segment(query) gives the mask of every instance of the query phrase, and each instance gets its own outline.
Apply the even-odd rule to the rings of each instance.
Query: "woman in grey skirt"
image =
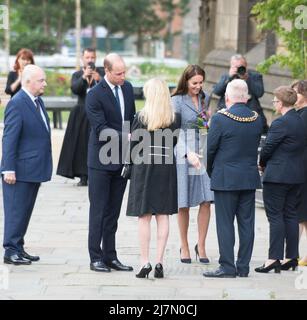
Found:
[[[206,154],[201,154],[202,144],[199,126],[199,116],[206,113],[205,102],[205,95],[202,89],[203,83],[205,79],[205,71],[197,65],[189,65],[183,73],[176,89],[172,97],[172,102],[175,108],[176,112],[181,114],[181,131],[176,149],[177,172],[178,186],[178,223],[179,227],[181,244],[180,251],[180,259],[182,263],[191,263],[191,259],[188,240],[189,215],[190,207],[200,206],[197,219],[198,227],[198,239],[194,248],[196,256],[201,263],[209,263],[205,248],[205,244],[210,218],[210,204],[214,199],[213,193],[210,189],[210,180],[205,169],[205,165],[201,160],[206,158]]]

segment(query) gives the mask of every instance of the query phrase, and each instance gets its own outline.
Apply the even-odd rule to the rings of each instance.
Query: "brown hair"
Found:
[[[85,52],[89,52],[96,53],[96,49],[91,47],[86,47],[88,48],[84,48],[82,51],[82,55],[84,55]]]
[[[34,61],[34,57],[33,53],[30,49],[24,48],[23,48],[19,50],[16,56],[16,61],[15,59],[14,67],[13,67],[15,71],[19,71],[20,69],[20,65],[18,61],[21,57],[25,58],[31,61],[31,64],[35,64]]]
[[[283,106],[286,107],[294,106],[295,103],[297,99],[297,94],[295,90],[289,86],[280,86],[274,90],[274,95],[281,101]]]
[[[177,87],[172,95],[172,96],[179,95],[184,95],[188,93],[188,80],[197,75],[201,75],[202,76],[204,81],[205,81],[205,72],[200,66],[196,65],[190,65],[186,67],[186,68],[181,76],[181,77],[178,83]]]
[[[298,93],[302,95],[306,98],[307,98],[307,80],[302,80],[298,81],[292,84],[291,88],[296,89]]]
[[[178,83],[177,87],[172,94],[172,96],[179,95],[186,95],[188,92],[188,81],[193,77],[197,75],[201,75],[203,77],[203,81],[205,81],[205,71],[200,66],[196,65],[188,65],[181,76]],[[202,89],[199,93],[200,95],[201,103],[201,107],[204,111],[205,109],[205,94]]]

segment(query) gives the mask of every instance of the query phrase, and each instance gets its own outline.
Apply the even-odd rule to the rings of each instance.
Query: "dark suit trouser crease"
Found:
[[[119,217],[123,197],[127,181],[120,176],[121,170],[116,171],[96,170],[89,167],[89,197],[90,203],[89,226],[88,246],[91,262],[100,261],[109,262],[117,258],[115,246],[115,236],[117,229],[117,221]]]
[[[300,185],[298,184],[289,184],[267,183],[263,183],[263,196],[265,209],[270,227],[270,236],[269,259],[275,260],[276,259],[282,260],[285,252],[285,258],[294,259],[298,258],[299,254],[298,250],[299,236],[299,228],[297,212],[297,208],[299,200],[297,196]],[[283,250],[286,242],[286,251]]]
[[[216,222],[220,257],[219,262],[222,268],[226,273],[235,274],[236,272],[245,273],[249,273],[249,265],[251,258],[253,249],[254,239],[255,204],[255,190],[245,190],[241,191],[214,191],[215,202]],[[237,221],[239,238],[239,249],[236,264],[235,263],[234,251],[235,239],[234,220],[236,216]]]
[[[5,250],[5,256],[9,256],[20,253],[24,250],[24,237],[26,233],[32,213],[40,185],[40,183],[17,182],[11,185],[6,183],[2,180],[3,184],[3,196],[5,221],[4,222],[4,237],[3,246]]]

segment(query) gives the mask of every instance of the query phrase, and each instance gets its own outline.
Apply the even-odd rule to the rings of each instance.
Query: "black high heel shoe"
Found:
[[[207,258],[201,258],[199,255],[198,248],[198,244],[196,244],[195,247],[196,261],[199,259],[199,263],[200,262],[204,264],[209,264],[210,262],[211,261]]]
[[[152,267],[150,263],[145,264],[142,268],[136,276],[138,278],[146,278],[146,277],[148,278],[150,271],[151,273]]]
[[[180,249],[180,259],[182,263],[192,264],[191,263],[191,258],[181,258],[181,247]]]
[[[281,264],[281,270],[289,270],[291,267],[293,272],[294,271],[295,271],[298,265],[298,260],[296,259],[292,259],[283,264]]]
[[[275,274],[276,273],[280,273],[281,271],[281,264],[279,260],[276,260],[276,261],[272,263],[266,267],[265,268],[265,264],[260,267],[256,268],[255,269],[256,272],[263,273],[267,273],[272,270],[274,269]]]
[[[154,273],[154,277],[157,278],[163,278],[164,276],[163,267],[161,263],[157,263],[159,264],[156,264]]]

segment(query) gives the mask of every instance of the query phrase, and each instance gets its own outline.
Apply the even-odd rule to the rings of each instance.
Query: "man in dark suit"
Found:
[[[51,179],[52,169],[52,164],[50,130],[49,119],[42,100],[40,96],[44,93],[44,89],[46,85],[46,77],[44,71],[36,65],[29,65],[25,67],[22,77],[22,88],[9,102],[5,111],[3,139],[2,144],[3,155],[1,164],[1,168],[3,185],[3,196],[5,221],[4,228],[4,238],[3,245],[5,250],[4,257],[4,263],[18,265],[31,264],[32,261],[39,261],[39,256],[32,256],[25,252],[24,247],[24,239],[41,182],[47,181]]]
[[[82,70],[77,71],[72,75],[71,86],[72,92],[78,96],[78,102],[77,104],[70,114],[65,134],[61,151],[57,170],[57,174],[72,179],[78,177],[81,179],[76,186],[87,186],[88,175],[87,160],[88,143],[90,130],[90,126],[85,111],[85,101],[88,91],[98,83],[104,75],[104,69],[100,67],[95,68],[96,56],[96,51],[91,48],[84,49],[82,58],[83,66]]]
[[[288,270],[291,266],[294,270],[298,263],[299,251],[298,253],[299,231],[297,208],[299,201],[298,192],[301,184],[305,182],[304,163],[304,151],[306,140],[306,128],[302,119],[293,107],[297,99],[297,95],[294,89],[286,86],[281,86],[274,90],[274,98],[273,102],[277,113],[283,115],[273,121],[270,128],[260,155],[260,168],[264,170],[263,181],[263,196],[265,209],[270,226],[270,243],[268,259],[264,265],[255,269],[256,272],[266,273],[274,269],[276,273],[282,270]],[[283,251],[286,243],[286,252]],[[284,263],[279,263],[285,258]]]
[[[248,88],[250,97],[247,103],[248,107],[252,110],[256,111],[259,115],[262,121],[263,127],[263,133],[267,132],[268,128],[267,121],[262,108],[260,104],[259,99],[263,96],[264,92],[263,79],[261,74],[255,71],[247,70],[247,62],[244,56],[238,54],[232,56],[230,60],[230,68],[228,74],[223,74],[219,82],[215,85],[213,89],[213,93],[220,97],[218,104],[218,110],[222,109],[226,107],[225,102],[225,94],[226,88],[228,83],[234,79],[241,79],[246,81]]]
[[[255,190],[261,186],[257,163],[257,151],[260,140],[262,128],[261,120],[256,112],[250,110],[246,104],[248,97],[248,88],[245,81],[237,79],[228,84],[225,95],[227,109],[223,109],[213,116],[211,122],[208,134],[207,155],[207,168],[208,174],[211,178],[211,189],[214,190],[216,222],[220,257],[219,261],[220,267],[216,270],[203,273],[205,277],[218,277],[223,278],[240,276],[244,277],[248,276],[250,259],[252,254],[254,238],[255,200]],[[235,265],[234,250],[235,238],[234,221],[236,216],[240,241],[237,260]]]
[[[122,58],[116,54],[113,53],[106,56],[104,60],[105,76],[88,94],[86,100],[86,110],[91,127],[88,152],[89,186],[90,213],[89,222],[89,251],[91,263],[90,268],[95,271],[108,272],[112,269],[124,271],[133,271],[132,267],[123,265],[118,259],[115,244],[115,236],[117,228],[117,222],[120,212],[122,200],[126,185],[126,180],[121,177],[121,173],[123,165],[123,159],[122,146],[128,144],[128,135],[135,113],[135,107],[133,89],[132,85],[125,80],[125,64]],[[128,123],[129,129],[123,130],[124,122]],[[112,150],[107,150],[110,145]]]

